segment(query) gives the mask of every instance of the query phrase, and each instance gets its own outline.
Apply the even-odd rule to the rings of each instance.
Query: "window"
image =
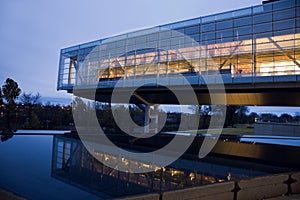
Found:
[[[117,42],[117,47],[122,47],[126,45],[126,40],[121,40]]]
[[[216,24],[216,29],[218,30],[223,29],[232,28],[232,20],[228,20],[230,21],[226,21],[218,22]]]
[[[255,38],[259,39],[257,38],[260,38],[272,37],[272,32],[268,32],[266,33],[257,34],[256,33]]]
[[[218,38],[232,37],[233,36],[233,32],[232,29],[228,29],[230,30],[225,30],[217,32],[216,34],[217,38]]]
[[[207,33],[203,33],[202,36],[202,40],[210,40],[215,39],[215,32],[209,32]]]
[[[171,24],[172,29],[174,29],[179,28],[184,26],[184,22],[177,22],[173,24]]]
[[[215,29],[215,24],[214,23],[211,23],[207,24],[203,24],[202,27],[202,32],[214,31]]]
[[[127,40],[127,45],[134,45],[135,43],[135,38],[131,38]]]
[[[270,23],[265,23],[263,24],[255,25],[253,29],[254,34],[255,33],[258,33],[272,31],[272,24]]]
[[[231,12],[226,12],[228,13],[217,14],[215,17],[216,20],[224,20],[225,19],[232,18],[233,13]]]
[[[110,43],[108,43],[108,48],[111,49],[116,47],[116,43],[114,42]]]
[[[274,31],[273,35],[274,33],[274,36],[286,35],[290,34],[294,34],[295,32],[295,30],[293,29],[285,29],[287,30],[279,31]]]
[[[235,37],[238,36],[250,34],[252,34],[252,28],[251,26],[247,26],[245,27],[235,28],[234,31],[234,35]]]
[[[253,13],[260,13],[265,12],[272,11],[272,4],[264,4],[260,6],[253,7]]]
[[[234,25],[235,27],[244,26],[250,25],[252,24],[252,20],[251,17],[246,17],[242,18],[234,19]]]
[[[136,39],[136,43],[145,43],[146,41],[146,36],[141,36],[143,37],[137,37]]]
[[[274,15],[274,19],[275,21],[280,20],[292,18],[294,18],[295,14],[295,10],[293,9],[289,9],[287,10],[274,12],[273,15]]]
[[[289,29],[294,28],[295,20],[284,20],[286,21],[274,22],[274,29],[275,31],[280,30]]]
[[[160,45],[161,47],[165,47],[170,45],[170,40],[166,39],[168,40],[164,40],[160,41]]]
[[[200,35],[198,34],[194,34],[196,35],[189,36],[197,42],[200,42]]]
[[[184,28],[179,28],[181,29],[173,29],[176,31],[172,31],[172,37],[176,37],[180,34],[182,34],[180,33],[184,34],[185,30]]]
[[[247,9],[243,9],[235,11],[234,10],[233,16],[236,17],[242,16],[249,15],[252,13],[251,8],[245,8]]]
[[[271,22],[272,20],[272,13],[267,13],[265,14],[257,15],[253,17],[253,24],[263,23],[267,22]]]
[[[283,1],[277,2],[273,4],[273,10],[279,10],[287,8],[290,8],[294,6],[295,5],[294,0],[289,0],[287,1]]]
[[[171,41],[171,45],[174,46],[179,45],[183,43],[182,39],[183,41],[183,39],[179,37],[175,38],[172,38]]]
[[[217,43],[221,43],[230,42],[234,41],[232,37],[227,37],[229,38],[219,38],[217,41]]]
[[[171,37],[171,31],[163,31],[165,32],[160,32],[160,39],[167,39]]]
[[[252,35],[242,35],[244,36],[234,37],[235,40],[240,41],[244,40],[248,40],[252,39]]]
[[[185,28],[185,34],[189,35],[193,35],[194,34],[199,33],[199,26],[197,25],[195,26],[193,26]]]
[[[154,41],[158,40],[158,33],[154,33],[149,35],[148,34],[147,39],[149,41]]]
[[[198,24],[200,23],[200,18],[195,19],[189,20],[184,22],[185,25],[188,26]]]

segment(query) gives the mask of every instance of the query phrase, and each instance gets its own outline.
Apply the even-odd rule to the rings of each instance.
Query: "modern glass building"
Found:
[[[259,5],[246,8],[187,20],[154,27],[111,37],[67,48],[61,50],[57,89],[71,92],[76,81],[76,72],[79,68],[84,71],[84,81],[77,80],[77,84],[88,85],[96,80],[104,84],[100,87],[111,87],[113,82],[120,79],[126,80],[132,85],[137,80],[148,78],[162,78],[171,77],[179,73],[185,76],[196,76],[209,75],[216,71],[220,72],[224,78],[224,83],[244,82],[254,82],[264,79],[260,77],[272,77],[273,82],[277,78],[290,80],[299,81],[300,69],[300,0],[280,0],[276,1],[266,1]],[[199,80],[194,82],[199,85]]]

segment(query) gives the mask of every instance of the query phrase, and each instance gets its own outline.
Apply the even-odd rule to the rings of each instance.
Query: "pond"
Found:
[[[0,143],[0,188],[4,189],[29,199],[91,199],[109,199],[154,192],[160,192],[207,184],[216,184],[220,182],[228,181],[230,175],[235,179],[266,175],[272,173],[267,170],[247,169],[243,167],[234,166],[230,165],[228,160],[223,164],[219,162],[214,162],[214,159],[207,159],[205,161],[181,158],[165,168],[155,168],[154,172],[137,174],[122,172],[108,167],[104,165],[91,156],[82,144],[80,140],[73,137],[64,136],[63,131],[19,131],[18,134],[5,142]],[[142,166],[155,167],[148,163],[139,162],[135,160],[121,160],[126,163],[136,167]],[[118,155],[113,155],[103,152],[97,152],[98,156],[113,162]]]

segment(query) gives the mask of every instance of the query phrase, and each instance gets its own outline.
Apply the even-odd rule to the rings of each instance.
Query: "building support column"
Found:
[[[144,111],[144,128],[143,132],[146,133],[153,132],[157,133],[158,127],[158,110],[159,104],[154,104],[149,102],[135,92],[134,95],[136,97],[143,102],[144,106],[137,106],[140,108]],[[153,110],[150,108],[153,107]]]

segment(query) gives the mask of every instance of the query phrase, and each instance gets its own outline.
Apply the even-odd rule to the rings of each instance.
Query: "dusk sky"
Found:
[[[60,49],[82,43],[130,31],[177,21],[221,12],[261,4],[261,0],[245,0],[241,1],[233,0],[210,0],[209,2],[202,0],[186,0],[182,1],[166,0],[153,0],[149,1],[135,0],[118,0],[102,1],[98,0],[78,1],[74,0],[70,1],[63,1],[57,0],[47,1],[29,0],[25,1],[17,0],[5,0],[0,2],[0,38],[1,42],[0,53],[1,72],[0,75],[0,85],[4,83],[5,79],[9,77],[18,82],[23,92],[39,92],[44,97],[71,97],[64,91],[56,92],[57,75]]]

